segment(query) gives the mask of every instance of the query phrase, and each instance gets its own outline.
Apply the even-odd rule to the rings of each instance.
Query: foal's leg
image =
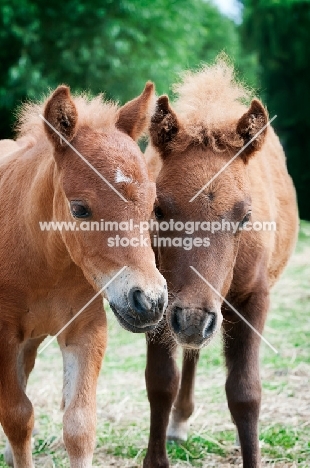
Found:
[[[34,366],[38,348],[42,341],[44,340],[45,336],[27,340],[25,343],[20,346],[20,348],[17,360],[17,369],[19,381],[24,391],[26,390],[27,382],[30,374]],[[6,462],[9,466],[13,466],[13,455],[9,440],[7,440],[4,456]]]
[[[167,440],[183,441],[187,441],[188,425],[188,420],[194,410],[194,392],[195,378],[198,360],[199,360],[199,350],[191,353],[185,350],[183,353],[183,361],[181,383],[179,391],[171,413],[167,434]]]
[[[228,372],[226,384],[226,390],[228,405],[234,421],[237,427],[243,459],[243,464],[244,468],[258,468],[260,465],[260,455],[258,435],[258,422],[261,399],[261,385],[259,371],[259,355],[260,337],[244,322],[240,318],[232,324],[224,321],[224,328],[227,332],[224,350]],[[260,334],[262,333],[268,306],[268,294],[254,294],[248,299],[246,303],[236,307],[241,314],[245,317]]]
[[[145,374],[146,378],[146,384],[151,413],[150,416],[150,434],[148,448],[143,467],[146,468],[168,468],[169,464],[166,452],[166,431],[169,419],[169,415],[178,390],[179,380],[179,372],[176,365],[174,357],[174,352],[168,349],[166,345],[155,341],[149,341],[147,344],[147,365]]]
[[[84,316],[80,317],[73,322],[74,328],[69,328],[59,336],[59,342],[63,356],[64,368],[63,404],[64,411],[63,426],[64,442],[69,456],[71,468],[91,468],[93,453],[95,447],[96,425],[96,390],[98,377],[106,345],[106,320],[101,299],[99,299],[96,313],[92,315],[92,322],[87,317],[87,311],[85,311],[86,319],[83,323]]]
[[[34,422],[33,406],[26,395],[18,374],[17,365],[19,350],[19,344],[17,338],[18,334],[17,330],[12,330],[7,326],[0,323],[0,360],[1,364],[0,381],[0,421],[3,427],[5,433],[9,440],[13,455],[14,468],[32,468],[31,438]]]

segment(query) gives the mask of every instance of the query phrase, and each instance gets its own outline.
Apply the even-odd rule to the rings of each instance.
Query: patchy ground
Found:
[[[260,424],[260,435],[264,467],[286,468],[291,467],[310,467],[310,271],[310,224],[303,222],[297,250],[281,280],[273,290],[271,310],[264,335],[280,353],[276,355],[267,345],[262,344],[262,367],[263,397]],[[98,417],[97,444],[93,466],[103,468],[140,468],[147,444],[148,428],[148,405],[144,382],[145,348],[144,337],[131,334],[121,329],[109,310],[110,341],[98,388]],[[196,409],[191,420],[190,439],[183,445],[169,444],[168,448],[171,465],[176,468],[195,466],[202,467],[241,467],[240,451],[234,446],[235,432],[228,411],[224,391],[225,372],[222,364],[221,343],[219,337],[209,348],[205,349],[199,363],[196,391]],[[34,457],[37,468],[69,467],[61,435],[62,414],[60,410],[62,379],[62,366],[60,353],[56,345],[51,345],[39,357],[28,388],[28,394],[35,408],[38,433],[34,438]],[[4,445],[4,436],[0,428],[0,450]],[[1,455],[0,467],[6,466]]]

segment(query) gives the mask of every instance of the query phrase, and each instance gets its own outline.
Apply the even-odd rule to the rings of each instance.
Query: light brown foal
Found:
[[[31,437],[34,424],[33,407],[25,392],[28,377],[34,365],[38,347],[47,335],[56,335],[100,289],[111,305],[121,325],[130,331],[143,333],[153,329],[161,318],[167,302],[166,282],[156,268],[154,255],[149,242],[133,247],[108,247],[108,237],[111,233],[103,231],[84,232],[82,221],[126,221],[132,219],[137,225],[148,220],[152,212],[155,196],[155,184],[149,182],[145,161],[135,141],[146,126],[153,98],[153,85],[149,82],[140,96],[122,107],[102,101],[101,96],[89,101],[83,96],[72,97],[67,86],[59,86],[43,105],[26,104],[20,118],[18,140],[0,142],[0,195],[1,199],[0,278],[0,421],[8,440],[5,457],[7,463],[15,468],[32,468]],[[96,416],[96,383],[106,346],[107,323],[100,294],[58,337],[64,363],[63,404],[64,411],[63,426],[64,440],[72,468],[91,468],[95,442]],[[75,222],[77,227],[74,231],[58,230],[40,230],[39,223],[45,221]],[[141,235],[138,229],[124,233],[130,238]],[[86,164],[72,148],[73,146],[93,167]],[[38,116],[40,112],[52,128]],[[102,175],[109,184],[100,178],[93,168]]]

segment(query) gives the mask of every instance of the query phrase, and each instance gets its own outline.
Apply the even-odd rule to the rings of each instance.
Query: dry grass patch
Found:
[[[277,356],[263,342],[261,351],[262,365],[263,397],[260,424],[261,428],[260,435],[263,458],[262,467],[286,468],[297,467],[310,468],[310,394],[309,390],[310,366],[310,223],[302,223],[298,247],[284,275],[272,292],[272,306],[264,335],[280,351]],[[103,468],[137,468],[142,466],[142,460],[147,445],[149,410],[144,381],[145,351],[145,341],[144,336],[130,334],[119,327],[112,313],[108,310],[109,320],[109,344],[98,387],[98,418],[97,441],[93,466]],[[199,364],[196,388],[196,409],[191,420],[190,439],[182,445],[168,444],[171,466],[177,468],[193,467],[241,467],[240,451],[234,446],[235,432],[227,407],[224,391],[225,372],[223,366],[220,337],[211,346],[203,351]],[[60,352],[54,343],[40,355],[29,383],[28,394],[35,408],[38,433],[34,438],[34,457],[37,468],[70,468],[62,440],[62,414],[60,408],[62,381],[62,365]],[[0,448],[4,447],[4,435],[0,431]],[[5,467],[3,457],[0,457],[0,467]]]

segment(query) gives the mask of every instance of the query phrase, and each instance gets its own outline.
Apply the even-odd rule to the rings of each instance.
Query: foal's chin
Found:
[[[210,336],[206,339],[201,339],[201,336],[199,335],[196,337],[192,337],[191,340],[188,340],[188,337],[177,334],[171,331],[171,334],[173,338],[177,345],[181,346],[184,350],[193,351],[197,351],[203,348],[208,346],[213,339],[217,333],[217,331],[216,331]]]
[[[110,306],[113,312],[119,323],[124,329],[133,333],[146,333],[154,330],[158,324],[158,322],[141,324],[137,323],[137,320],[132,318],[132,316],[128,315],[127,311],[122,311],[119,309],[114,305],[110,303]]]

